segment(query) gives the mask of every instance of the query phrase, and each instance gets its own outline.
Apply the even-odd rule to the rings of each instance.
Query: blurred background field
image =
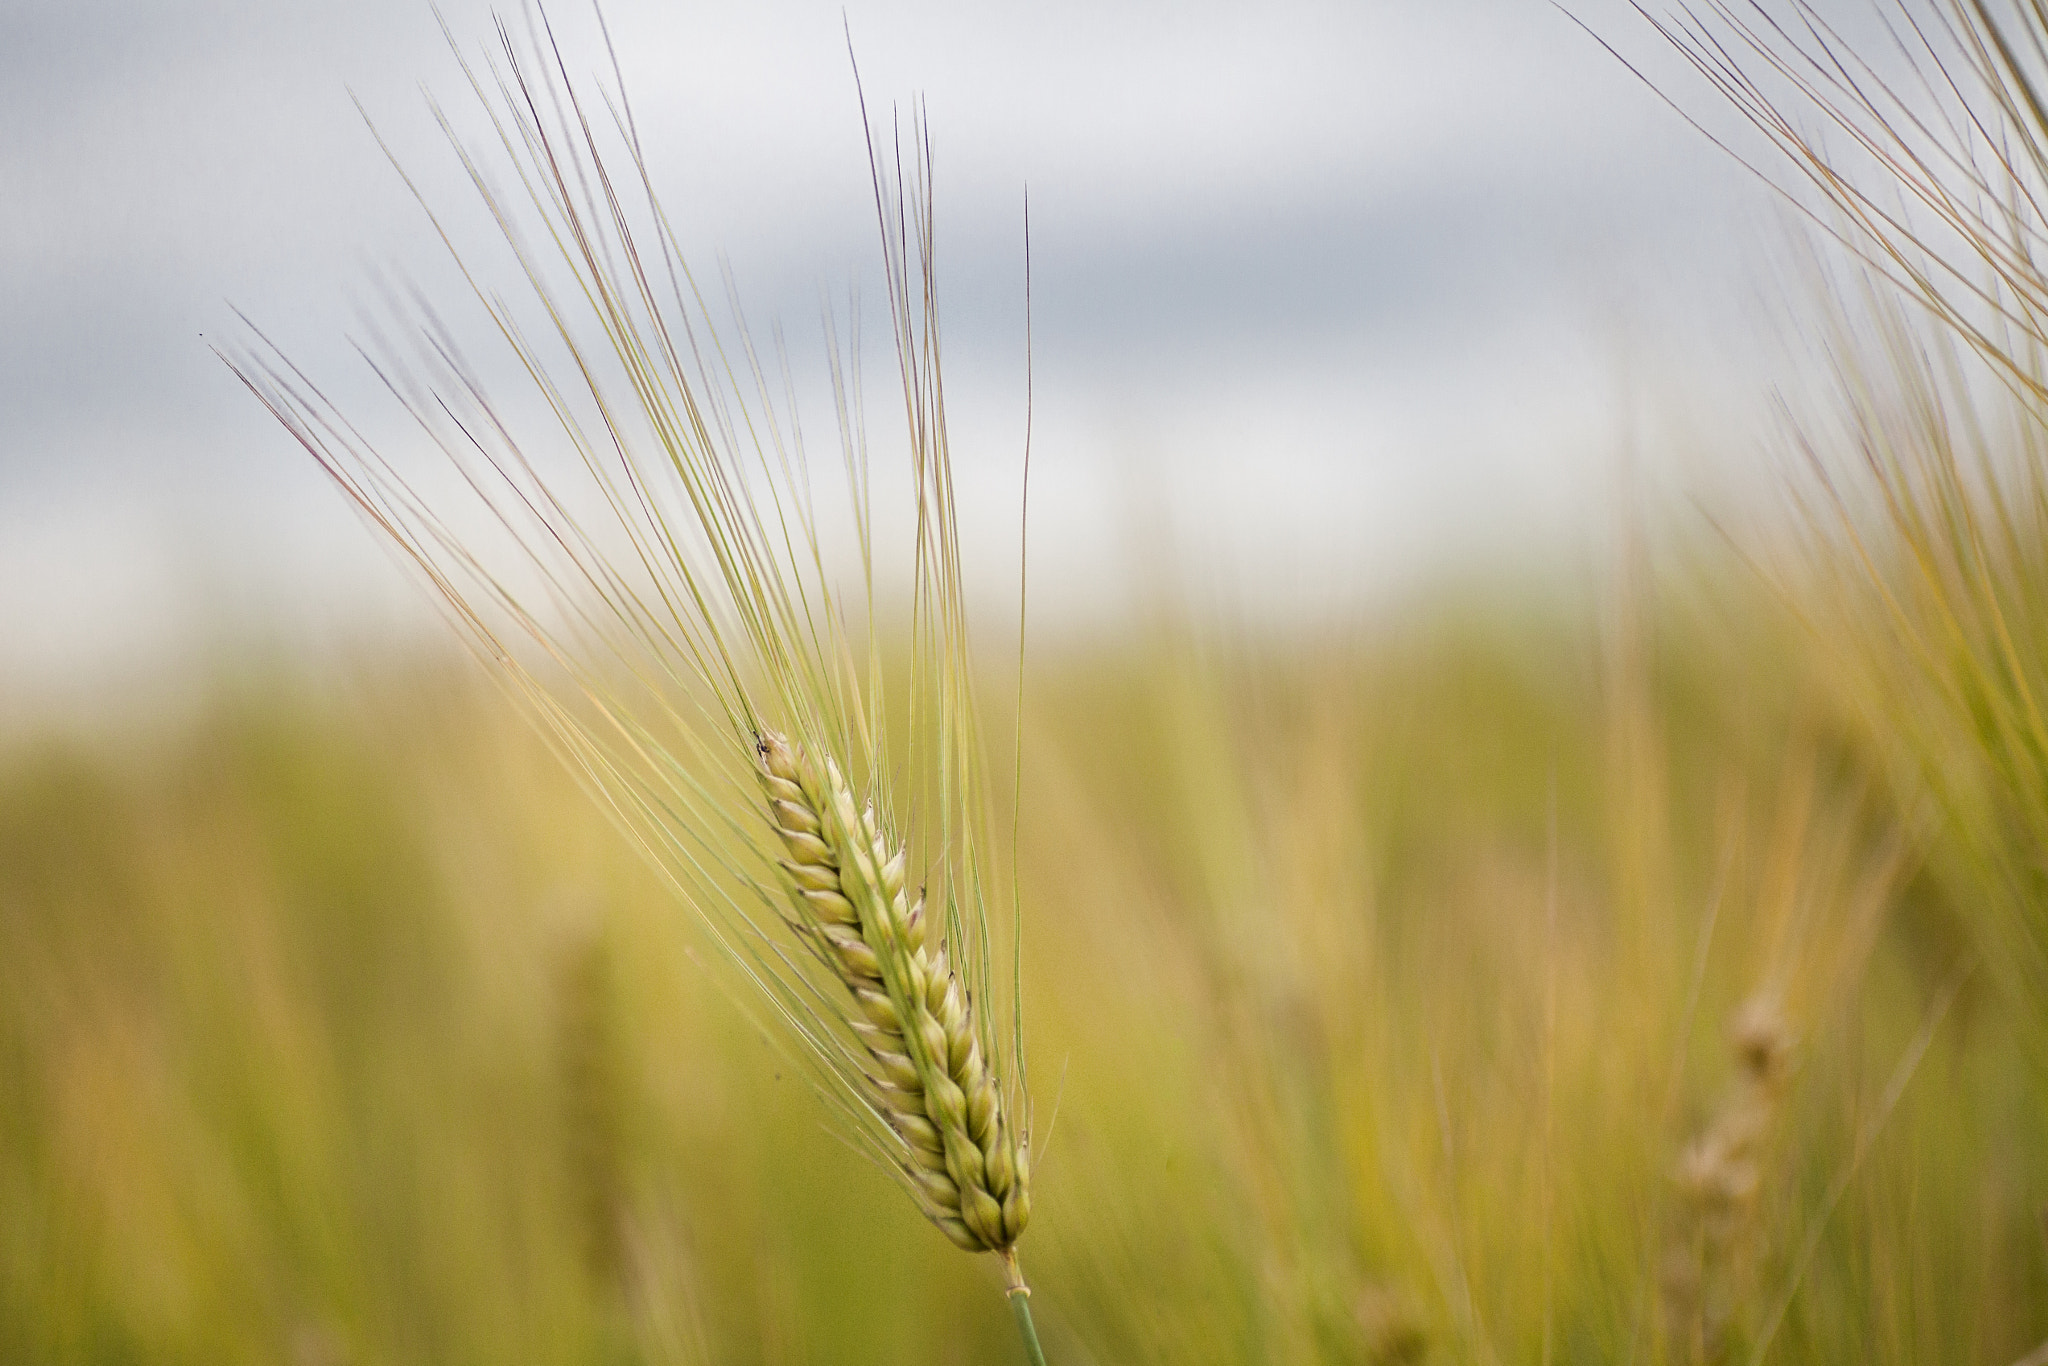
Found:
[[[2045,105],[2008,96],[1946,125],[1860,108],[1880,197],[1913,190],[1947,236],[1916,240],[1824,175],[1820,227],[1893,264],[1951,253],[1905,306],[1827,252],[1745,256],[1736,168],[1680,124],[1651,125],[1632,74],[1546,7],[1485,0],[1365,8],[1302,2],[1269,27],[1202,10],[1177,46],[1126,14],[1071,39],[1076,14],[948,25],[927,8],[855,7],[880,90],[939,82],[939,221],[955,431],[997,776],[1018,733],[1018,808],[995,813],[1022,900],[1036,1211],[1021,1251],[1053,1363],[2029,1362],[2048,1355],[2048,338],[2041,218]],[[134,15],[117,44],[59,4],[0,50],[0,100],[34,193],[0,256],[18,324],[0,344],[0,1363],[957,1363],[1020,1360],[991,1258],[959,1255],[845,1142],[683,907],[268,418],[192,340],[230,263],[312,374],[340,373],[333,252],[406,253],[369,139],[308,112],[299,78],[354,60],[380,117],[432,25],[395,5]],[[874,286],[853,110],[824,113],[821,71],[843,75],[840,19],[796,3],[727,14],[679,69],[665,27],[622,44],[690,216],[679,230],[773,319]],[[1035,429],[1032,648],[1012,674],[1025,405]],[[1036,368],[1026,385],[1018,186],[1034,191]],[[832,394],[799,342],[787,409],[815,415]],[[1731,280],[1799,282],[1748,315]],[[1882,160],[1945,127],[1964,145]],[[1685,67],[1653,42],[1652,80]]]
[[[1776,1360],[2008,1362],[2048,1335],[2042,1080],[2009,1004],[1971,964],[1971,885],[1844,680],[1843,659],[1743,570],[1704,554],[1643,556],[1604,599],[1465,594],[1425,600],[1369,629],[1287,637],[1201,627],[1162,607],[1116,642],[1045,651],[1028,683],[1020,844],[1041,1212],[1023,1249],[1052,1358],[1072,1362],[1740,1360],[1776,1317]],[[989,1259],[959,1256],[822,1123],[823,1110],[732,1002],[689,921],[473,665],[434,655],[219,679],[199,718],[140,736],[15,742],[0,772],[0,1359],[27,1362],[991,1362],[1013,1352]]]

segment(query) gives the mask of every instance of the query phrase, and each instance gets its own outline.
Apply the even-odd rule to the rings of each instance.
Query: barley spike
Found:
[[[846,1025],[868,1054],[868,1097],[902,1141],[897,1160],[902,1178],[928,1218],[955,1244],[969,1251],[1008,1251],[1022,1234],[1030,1213],[1026,1140],[1004,1113],[1001,1088],[985,1059],[967,996],[939,942],[936,924],[906,889],[906,846],[893,840],[871,805],[859,804],[836,763],[777,732],[762,730],[756,736],[756,752],[768,816],[789,857],[779,860],[799,928],[850,994]]]

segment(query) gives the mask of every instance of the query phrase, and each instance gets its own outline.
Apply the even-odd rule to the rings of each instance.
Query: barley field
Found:
[[[1161,620],[1128,644],[1043,660],[1027,694],[1025,809],[1015,856],[1030,910],[1025,989],[1044,1127],[1032,1263],[1049,1359],[1076,1361],[1736,1360],[1772,1334],[1774,1360],[2016,1361],[2048,1332],[2041,1054],[1974,947],[1993,892],[1847,694],[1836,657],[1752,593],[1701,593],[1697,578],[1645,586],[1625,613],[1517,601],[1430,603],[1367,635],[1288,642],[1216,638]],[[5,910],[4,1354],[18,1361],[987,1361],[1013,1350],[989,1265],[949,1248],[827,1124],[816,1100],[744,1016],[683,915],[514,711],[461,660],[367,663],[355,677],[237,679],[197,722],[136,751],[53,744],[9,753],[0,798]]]
[[[433,324],[390,388],[464,482],[438,485],[360,434],[258,337],[224,357],[280,422],[281,458],[314,458],[449,610],[449,643],[223,666],[192,709],[105,726],[18,727],[0,746],[0,1363],[687,1363],[2035,1363],[2048,1346],[2048,279],[2036,264],[2048,130],[2034,83],[2048,28],[2037,9],[1955,0],[1904,50],[1947,123],[1875,75],[1825,27],[1777,29],[1710,5],[1667,35],[1819,196],[1812,330],[1828,339],[1823,381],[1788,404],[1779,485],[1737,518],[1624,511],[1603,570],[1419,589],[1389,606],[1271,626],[1200,608],[1169,571],[1112,630],[1044,630],[1026,648],[969,608],[938,365],[930,161],[920,125],[873,160],[895,354],[900,433],[836,371],[854,552],[818,531],[824,481],[785,447],[754,358],[706,365],[682,286],[663,294],[664,229],[624,116],[606,144],[544,61],[477,84],[524,179],[475,177],[530,272],[529,312],[478,291],[556,421],[519,429]],[[907,458],[907,517],[874,514],[869,465]],[[447,509],[466,490],[507,535],[491,548]],[[1844,155],[1783,109],[1853,134]]]

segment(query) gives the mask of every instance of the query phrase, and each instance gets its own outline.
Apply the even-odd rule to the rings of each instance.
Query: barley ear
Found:
[[[789,857],[779,860],[798,932],[849,992],[844,1022],[868,1054],[867,1098],[901,1140],[895,1156],[902,1181],[929,1219],[963,1250],[1009,1252],[1029,1222],[1028,1160],[1024,1138],[1004,1113],[1002,1090],[978,1038],[966,990],[948,961],[934,919],[907,893],[905,846],[853,792],[835,761],[777,732],[762,730],[755,739],[758,770],[771,823]]]

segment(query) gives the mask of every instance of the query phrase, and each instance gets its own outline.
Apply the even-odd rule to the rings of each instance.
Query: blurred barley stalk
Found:
[[[989,777],[974,696],[938,341],[929,146],[921,121],[869,152],[902,400],[910,504],[878,534],[854,318],[846,341],[827,323],[848,507],[843,519],[820,513],[787,372],[772,379],[743,323],[722,332],[688,268],[654,189],[616,61],[595,96],[572,79],[546,12],[531,10],[522,34],[500,19],[497,49],[463,70],[497,137],[492,159],[474,158],[439,105],[433,110],[531,290],[520,304],[506,300],[418,182],[406,180],[453,254],[543,422],[524,422],[432,313],[414,316],[405,342],[364,351],[441,461],[439,471],[365,435],[259,332],[227,362],[436,591],[470,644],[537,720],[562,759],[691,907],[765,1007],[770,1028],[834,1110],[840,1132],[900,1184],[926,1216],[960,1247],[999,1252],[1027,1351],[1041,1360],[1014,1248],[1029,1219],[1029,1103],[1024,1089],[1016,911],[992,906]],[[880,614],[900,600],[910,604],[908,682],[899,692]],[[857,591],[846,593],[830,545],[845,526],[858,549]],[[617,1261],[600,1214],[594,1258]]]
[[[1985,958],[2048,1045],[2048,889],[2038,852],[2048,841],[2048,395],[2048,278],[2040,259],[2048,217],[2048,11],[2024,0],[1877,0],[1858,19],[1867,32],[1849,36],[1807,0],[1775,8],[1716,0],[1657,27],[1758,133],[1770,150],[1747,160],[1858,264],[1862,274],[1836,296],[1828,352],[1834,390],[1828,419],[1798,433],[1816,477],[1806,515],[1819,549],[1808,564],[1824,595],[1815,612],[1860,667],[1864,701],[1879,730],[1901,741],[1912,781],[1936,795],[1970,878],[1988,892],[1969,907]]]
[[[1747,1000],[1731,1022],[1729,1042],[1737,1064],[1735,1080],[1709,1121],[1682,1152],[1673,1176],[1681,1203],[1662,1269],[1664,1327],[1673,1340],[1667,1350],[1674,1359],[1698,1362],[1723,1360],[1731,1327],[1757,1294],[1757,1208],[1766,1178],[1771,1133],[1781,1103],[1791,1039],[1780,1005],[1765,994]]]

